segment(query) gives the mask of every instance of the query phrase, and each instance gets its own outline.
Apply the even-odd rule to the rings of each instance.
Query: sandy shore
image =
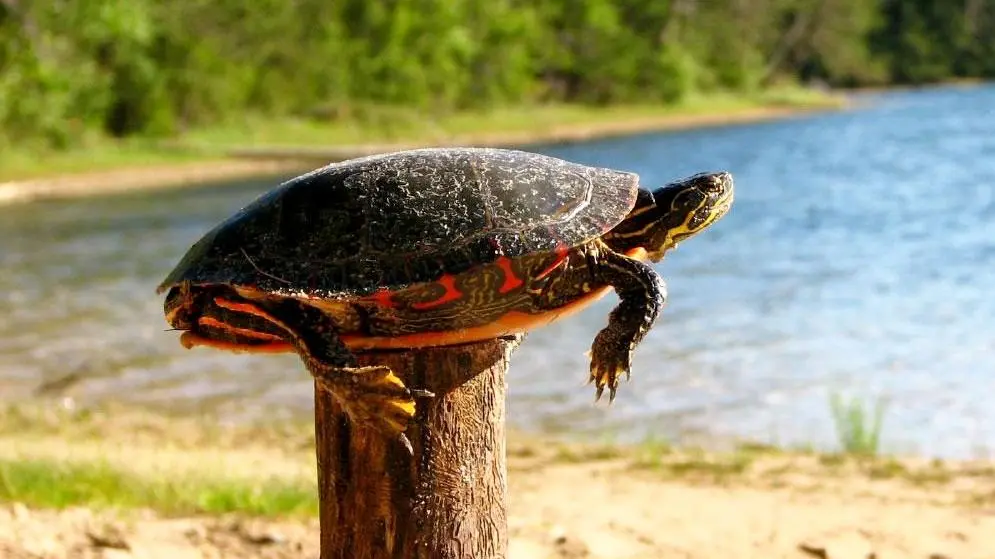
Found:
[[[213,182],[265,176],[288,175],[308,169],[314,166],[298,160],[225,159],[172,165],[159,165],[125,168],[106,171],[97,171],[54,177],[16,181],[0,182],[0,204],[57,198],[72,198],[86,196],[127,192],[149,189],[191,186]]]
[[[34,179],[0,182],[0,204],[54,198],[66,198],[149,189],[190,186],[216,181],[265,176],[284,176],[306,171],[329,162],[376,153],[427,146],[466,145],[501,147],[530,144],[574,142],[640,133],[757,122],[803,116],[816,111],[835,110],[837,106],[813,106],[809,107],[764,107],[712,114],[671,115],[647,119],[555,127],[540,133],[534,132],[476,136],[429,143],[338,146],[243,147],[230,149],[228,158],[172,165],[135,166],[127,168]]]
[[[633,559],[637,558],[754,559],[825,557],[833,559],[909,558],[926,559],[995,558],[995,512],[990,506],[970,505],[958,501],[958,492],[942,487],[928,490],[895,480],[870,481],[857,475],[796,474],[776,481],[752,476],[720,482],[704,477],[673,477],[651,470],[632,470],[624,460],[579,463],[537,462],[516,458],[510,465],[509,558],[514,559]],[[177,559],[219,557],[266,558],[318,558],[318,529],[316,521],[285,521],[227,517],[162,518],[149,511],[134,513],[97,512],[83,507],[60,511],[34,510],[15,504],[0,507],[0,558],[19,559],[97,557]]]
[[[826,557],[833,559],[958,559],[995,557],[995,467],[989,462],[941,463],[927,460],[863,459],[746,446],[729,455],[657,446],[617,447],[569,444],[520,434],[509,437],[509,556],[513,559],[632,559],[636,558],[755,559]],[[144,509],[113,510],[75,507],[57,510],[9,502],[0,502],[0,556],[6,559],[133,558],[317,558],[318,527],[311,513],[293,520],[222,516],[167,517]],[[227,479],[296,479],[309,488],[314,480],[313,448],[306,430],[226,435],[223,429],[209,436],[189,422],[134,421],[117,414],[101,420],[73,419],[52,429],[36,417],[0,424],[0,460],[46,458],[63,464],[98,459],[143,476],[222,475]],[[0,474],[0,495],[4,494],[4,476]]]

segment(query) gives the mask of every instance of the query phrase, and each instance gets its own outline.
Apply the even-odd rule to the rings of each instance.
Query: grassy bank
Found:
[[[279,148],[293,156],[295,150],[318,151],[313,157],[323,160],[329,153],[350,156],[366,152],[416,145],[462,144],[495,145],[583,139],[612,135],[778,117],[809,110],[838,108],[844,105],[842,97],[798,88],[781,88],[749,96],[716,95],[692,97],[679,104],[666,106],[618,106],[603,108],[569,105],[498,109],[486,112],[468,112],[436,117],[409,110],[384,108],[364,110],[362,114],[346,115],[336,119],[271,119],[248,116],[244,120],[201,129],[193,129],[168,140],[132,139],[117,142],[106,138],[94,138],[79,147],[62,151],[45,151],[26,147],[6,149],[0,155],[0,182],[50,177],[96,171],[223,160],[239,156],[262,155],[271,158],[268,148]]]
[[[63,410],[12,406],[0,413],[0,502],[19,502],[33,507],[60,508],[75,506],[122,509],[153,509],[166,515],[239,513],[251,516],[308,516],[317,512],[313,450],[310,426],[292,422],[255,426],[225,427],[206,418],[168,418],[127,409],[73,412]]]
[[[995,547],[995,518],[986,513],[995,505],[995,468],[990,461],[956,462],[874,455],[874,419],[863,426],[847,428],[838,452],[824,453],[746,443],[724,453],[654,441],[633,445],[567,443],[513,432],[508,440],[508,555],[517,559],[640,559],[658,557],[768,559],[772,557],[983,557]],[[0,411],[0,556],[13,559],[96,557],[231,557],[285,559],[318,558],[316,481],[310,424],[273,421],[261,425],[224,426],[209,417],[170,419],[125,409],[88,412],[16,407]],[[837,402],[840,422],[862,421],[875,415]]]
[[[316,515],[314,450],[310,423],[274,422],[256,425],[224,426],[206,418],[167,418],[120,407],[99,411],[69,411],[13,405],[0,412],[0,502],[15,502],[40,508],[89,507],[99,509],[151,509],[166,516],[237,513],[244,516],[305,518]],[[610,461],[633,475],[644,475],[648,480],[697,484],[741,485],[773,489],[789,484],[813,488],[886,481],[921,490],[941,489],[966,504],[995,504],[995,467],[986,462],[959,462],[878,456],[869,444],[869,436],[855,442],[841,434],[840,452],[822,453],[804,449],[782,449],[760,444],[743,444],[728,452],[712,452],[652,440],[636,445],[563,443],[514,433],[509,440],[509,464],[512,474],[563,465]],[[870,428],[853,426],[853,414],[845,431],[870,433]]]

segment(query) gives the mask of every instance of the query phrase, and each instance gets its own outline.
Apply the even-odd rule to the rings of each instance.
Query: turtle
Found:
[[[406,384],[386,366],[359,366],[355,353],[456,345],[520,334],[575,313],[614,289],[619,301],[591,344],[589,382],[594,382],[596,402],[607,388],[612,402],[621,376],[629,377],[633,351],[652,327],[666,301],[666,284],[653,266],[679,242],[699,232],[728,212],[734,192],[732,175],[725,171],[699,173],[654,189],[640,186],[637,173],[583,164],[519,149],[455,147],[415,149],[367,156],[330,164],[286,181],[256,199],[198,239],[156,290],[165,293],[164,315],[185,347],[206,346],[237,351],[298,353],[320,389],[330,390],[353,424],[368,425],[411,446],[404,433],[415,415],[417,398],[434,395]]]

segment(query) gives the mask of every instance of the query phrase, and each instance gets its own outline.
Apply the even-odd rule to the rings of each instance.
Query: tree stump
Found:
[[[435,398],[418,398],[416,420],[407,433],[413,447],[413,456],[398,441],[388,440],[364,426],[353,426],[330,394],[315,387],[315,419],[321,535],[321,559],[505,559],[507,554],[505,408],[505,378],[510,356],[522,338],[509,338],[451,347],[359,354],[360,365],[387,364],[409,387],[433,391]]]

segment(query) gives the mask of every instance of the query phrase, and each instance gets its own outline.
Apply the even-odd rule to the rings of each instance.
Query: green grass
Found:
[[[168,140],[134,139],[119,141],[97,137],[76,148],[60,151],[23,147],[4,148],[0,154],[0,181],[43,177],[62,174],[160,164],[171,164],[224,158],[233,150],[256,147],[345,147],[361,145],[502,142],[519,143],[542,139],[555,130],[570,129],[595,136],[611,132],[613,128],[666,127],[668,119],[687,117],[722,116],[763,108],[821,108],[840,107],[843,103],[836,97],[795,87],[783,87],[752,95],[717,94],[694,96],[674,105],[635,105],[596,107],[565,104],[518,107],[435,115],[408,108],[365,106],[353,114],[332,118],[278,118],[246,115],[242,120],[193,129]]]
[[[557,446],[554,457],[554,461],[565,463],[580,463],[601,461],[617,459],[623,456],[623,451],[621,447],[607,444],[587,445],[573,445],[563,444]]]
[[[855,398],[847,399],[838,393],[833,393],[830,397],[830,408],[833,422],[841,448],[844,453],[856,456],[874,456],[878,454],[885,407],[884,403],[881,399],[876,402],[872,412],[863,402]]]
[[[471,111],[435,116],[408,109],[378,108],[365,112],[361,118],[334,120],[248,118],[240,122],[192,131],[184,138],[187,144],[199,146],[229,145],[234,146],[258,145],[279,146],[380,144],[387,142],[420,142],[447,141],[455,138],[478,139],[509,134],[547,134],[553,127],[580,127],[624,123],[637,123],[667,118],[733,114],[751,109],[778,107],[821,107],[838,106],[838,101],[823,94],[795,88],[774,90],[753,96],[713,95],[690,97],[683,102],[671,105],[625,105],[602,107],[562,104],[498,108],[486,111]]]
[[[190,474],[168,478],[162,477],[151,478],[130,473],[103,462],[66,462],[42,459],[0,459],[0,502],[20,502],[29,506],[59,509],[75,505],[119,509],[150,508],[167,515],[210,514],[238,513],[243,515],[269,517],[297,517],[312,516],[317,513],[317,489],[310,484],[281,480],[255,481],[217,477],[202,477]]]
[[[88,143],[86,146],[64,151],[14,148],[0,150],[0,181],[29,179],[64,174],[164,164],[176,164],[202,161],[213,158],[221,158],[222,154],[182,146],[166,147],[160,143],[148,140],[134,140],[118,141],[103,139]]]
[[[657,466],[674,453],[675,449],[672,443],[666,440],[651,436],[642,441],[635,449],[632,459],[632,465],[637,468],[653,468]]]
[[[694,448],[687,448],[676,450],[668,446],[662,446],[657,443],[642,446],[630,462],[630,467],[637,470],[651,471],[669,480],[680,479],[692,481],[702,481],[719,484],[726,483],[733,479],[744,478],[757,458],[752,452],[739,449],[731,452],[713,453]]]

